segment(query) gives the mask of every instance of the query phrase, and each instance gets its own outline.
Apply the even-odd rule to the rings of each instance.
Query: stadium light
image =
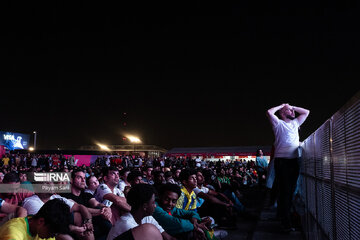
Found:
[[[141,141],[138,137],[132,136],[127,136],[127,137],[131,143],[141,143]]]
[[[100,148],[102,150],[109,150],[109,148],[105,145],[101,144],[97,144]]]

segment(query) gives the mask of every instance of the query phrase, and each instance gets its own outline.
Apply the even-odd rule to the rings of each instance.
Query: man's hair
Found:
[[[20,181],[19,175],[15,172],[9,172],[5,174],[3,179],[3,183],[17,182],[21,182]]]
[[[103,170],[103,177],[107,176],[110,171],[119,171],[116,167],[112,166],[108,167],[104,167]]]
[[[127,180],[130,182],[134,180],[135,179],[140,176],[142,177],[142,173],[141,172],[137,170],[135,170],[131,171],[128,175]]]
[[[126,172],[130,172],[130,169],[128,168],[124,168],[120,170],[119,173],[120,176],[124,175]]]
[[[152,172],[154,173],[152,175],[154,176],[154,180],[155,179],[161,175],[162,174],[164,174],[164,172],[160,170],[156,170]]]
[[[196,173],[196,171],[194,169],[190,168],[185,168],[187,169],[183,169],[180,174],[179,176],[179,180],[182,182],[184,180],[186,180],[187,181],[191,175],[197,174]]]
[[[170,171],[166,171],[164,174],[165,179],[166,178],[174,176],[172,175],[174,174]]]
[[[45,224],[49,227],[49,231],[52,233],[63,233],[65,234],[69,232],[69,225],[71,221],[71,217],[70,208],[62,199],[54,199],[46,202],[34,216],[34,219],[44,218],[44,220]]]
[[[144,167],[143,166],[143,171],[147,171],[149,168],[153,168],[153,166],[148,166],[148,165]]]
[[[129,192],[128,191],[127,200],[128,204],[131,205],[132,209],[132,210],[136,210],[140,208],[143,204],[148,202],[155,193],[155,190],[152,185],[140,183],[141,184],[137,184],[131,188]]]
[[[256,156],[260,156],[260,151],[262,151],[262,149],[257,149],[256,152]]]
[[[164,193],[169,191],[170,192],[174,192],[178,194],[178,196],[179,198],[181,194],[181,190],[180,188],[177,184],[167,183],[165,184],[163,184],[159,189],[159,193],[158,191],[159,196],[163,195]]]
[[[78,169],[74,169],[71,173],[71,178],[74,179],[75,179],[76,175],[76,173],[81,172],[85,173],[83,169],[77,168]]]

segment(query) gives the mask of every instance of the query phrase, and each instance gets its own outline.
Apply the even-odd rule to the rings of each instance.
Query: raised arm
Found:
[[[267,110],[266,114],[272,124],[276,124],[279,120],[279,118],[274,114],[285,106],[285,104],[281,104],[281,105],[274,107],[273,107],[268,110]]]
[[[311,111],[300,107],[292,106],[292,109],[300,115],[297,118],[300,126],[301,124],[302,126],[302,124],[307,118],[310,112]]]

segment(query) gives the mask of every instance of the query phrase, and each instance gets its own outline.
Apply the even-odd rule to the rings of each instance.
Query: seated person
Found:
[[[177,202],[176,207],[177,208],[185,210],[192,210],[196,211],[197,205],[196,195],[194,191],[193,191],[196,187],[197,186],[196,173],[194,169],[187,168],[187,169],[182,170],[179,177],[180,180],[182,185],[181,190],[181,194]]]
[[[169,183],[176,184],[176,183],[173,177],[173,173],[170,171],[166,171],[164,175],[166,183]]]
[[[154,170],[153,173],[153,179],[154,183],[153,185],[156,191],[156,200],[158,196],[157,193],[158,192],[160,187],[164,184],[166,183],[164,175],[164,171],[163,173],[161,170]]]
[[[0,193],[0,198],[4,200],[5,202],[16,205],[21,205],[23,200],[28,197],[32,196],[35,193],[28,190],[24,189],[20,187],[20,180],[19,175],[15,172],[9,172],[4,175],[3,183],[1,184],[8,184],[9,188],[13,189],[13,191],[10,191],[6,193]]]
[[[127,178],[129,173],[130,173],[130,169],[126,168],[119,170],[119,174],[120,178],[119,183],[117,187],[123,192],[124,192],[126,186],[130,186],[132,185],[128,182]]]
[[[131,186],[136,186],[134,185],[141,183],[145,183],[142,180],[142,173],[138,170],[132,170],[128,175],[127,179],[130,184],[130,186],[126,186],[124,189],[124,193],[126,197],[127,195],[127,194],[131,188]]]
[[[190,168],[186,168],[181,171],[179,178],[181,182],[183,187],[181,189],[181,194],[177,202],[175,207],[181,209],[186,210],[197,211],[197,197],[195,192],[194,191],[197,185],[196,172],[194,169]],[[207,217],[206,224],[204,224],[208,227],[213,224],[215,224],[215,220],[211,217]],[[225,232],[223,233],[227,235],[227,231],[223,231]],[[213,233],[213,229],[209,232]],[[208,234],[209,231],[204,232]]]
[[[71,193],[64,193],[60,194],[61,196],[74,201],[79,204],[84,205],[92,215],[92,221],[94,228],[94,235],[96,239],[105,239],[112,226],[111,221],[111,217],[112,213],[110,208],[101,203],[96,200],[92,194],[84,192],[85,188],[85,174],[82,169],[75,169],[71,174]]]
[[[93,195],[94,195],[94,193],[98,186],[99,186],[99,182],[96,176],[93,175],[86,178],[86,183],[87,187],[84,191]]]
[[[146,166],[143,168],[144,176],[142,180],[144,183],[148,183],[148,184],[152,185],[154,184],[153,177],[153,167],[151,166]]]
[[[236,228],[236,218],[235,211],[232,210],[234,205],[231,200],[227,198],[224,194],[210,189],[204,186],[204,177],[202,174],[202,170],[198,169],[196,171],[197,187],[193,189],[197,197],[197,201],[198,205],[197,204],[198,214],[206,216],[211,214],[214,218],[221,228],[225,228],[232,229]]]
[[[12,204],[8,203],[1,199],[0,200],[0,216],[2,219],[1,223],[0,221],[0,226],[6,222],[10,219],[16,217],[25,217],[27,216],[27,212],[26,209],[17,205]]]
[[[19,173],[19,177],[21,185],[21,189],[22,188],[26,189],[32,192],[34,192],[34,190],[31,182],[29,181],[28,181],[27,177],[27,173],[23,171],[20,171]]]
[[[69,212],[74,213],[69,227],[71,236],[77,236],[80,238],[90,239],[94,239],[93,231],[93,227],[91,221],[92,217],[90,213],[86,207],[71,200],[65,198],[53,192],[49,191],[44,193],[38,193],[27,198],[23,202],[23,206],[27,211],[29,215],[36,215],[40,209],[44,206],[45,203],[54,199],[59,199],[63,201],[69,208]],[[50,185],[54,183],[46,183]],[[68,234],[66,237],[69,238]]]
[[[43,238],[50,238],[54,239],[57,234],[64,234],[68,233],[71,216],[69,207],[60,199],[55,199],[49,201],[43,205],[36,215],[32,216],[24,217],[14,218],[8,221],[0,227],[0,233],[1,239],[8,239],[25,240]]]
[[[101,203],[108,207],[111,207],[112,213],[112,219],[111,221],[113,225],[119,218],[123,214],[130,211],[131,209],[130,205],[128,204],[124,194],[117,186],[119,182],[119,173],[117,167],[105,167],[103,170],[103,177],[104,183],[99,185],[94,194],[96,200]]]
[[[204,223],[200,223],[201,221],[199,214],[195,211],[183,210],[175,207],[177,201],[181,193],[180,187],[176,184],[167,183],[162,186],[159,190],[158,194],[159,196],[153,216],[165,230],[167,232],[178,239],[197,239],[205,236],[204,230],[208,230]]]
[[[138,184],[132,187],[127,196],[128,202],[131,206],[131,212],[122,215],[109,232],[107,240],[120,239],[136,239],[134,240],[143,239],[175,239],[168,235],[164,230],[151,215],[153,214],[155,207],[155,190],[151,185],[142,183],[143,184]],[[156,227],[150,227],[146,224],[152,225]]]

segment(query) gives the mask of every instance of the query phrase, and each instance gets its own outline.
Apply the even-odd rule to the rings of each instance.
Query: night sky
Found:
[[[98,142],[105,144],[127,144],[122,138],[126,134],[138,135],[145,144],[152,144],[169,149],[176,147],[242,146],[247,145],[271,145],[273,141],[272,131],[265,114],[266,110],[285,102],[311,110],[311,114],[300,130],[301,141],[314,131],[360,90],[359,77],[359,15],[358,7],[349,2],[293,2],[245,1],[217,3],[197,2],[150,1],[126,3],[110,3],[98,1],[71,1],[71,4],[49,1],[40,3],[11,1],[1,8],[1,17],[3,32],[1,51],[6,60],[2,66],[1,107],[0,130],[27,133],[38,132],[37,144],[39,149],[74,149],[82,145],[92,145]]]

